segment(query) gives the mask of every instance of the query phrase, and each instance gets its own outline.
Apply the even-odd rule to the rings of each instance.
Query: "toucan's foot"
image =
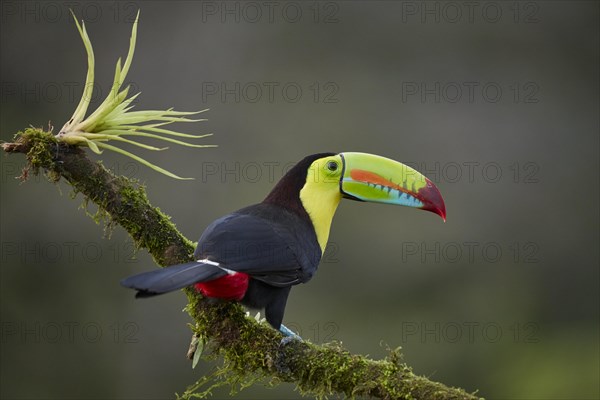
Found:
[[[298,340],[302,341],[302,338],[294,332],[285,326],[286,325],[281,324],[279,329],[281,333],[285,336],[286,336],[282,341],[282,345],[283,344],[287,344],[288,341],[289,343],[289,340]],[[287,339],[286,343],[283,343],[286,339]]]
[[[280,345],[282,347],[287,345],[291,343],[296,341],[301,342],[303,342],[302,338],[300,336],[296,335],[294,336],[287,336],[282,339],[281,338]]]

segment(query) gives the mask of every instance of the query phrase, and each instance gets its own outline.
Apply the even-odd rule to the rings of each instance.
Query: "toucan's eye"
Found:
[[[333,172],[337,170],[338,168],[338,164],[334,161],[329,161],[327,164],[327,168],[328,170]]]

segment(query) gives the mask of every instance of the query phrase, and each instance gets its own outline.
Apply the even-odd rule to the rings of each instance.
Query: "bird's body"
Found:
[[[309,221],[286,209],[277,205],[261,203],[242,209],[215,221],[206,229],[199,241],[194,256],[196,260],[213,260],[228,269],[220,279],[196,284],[196,288],[207,297],[221,298],[237,300],[248,307],[265,309],[266,319],[278,328],[283,317],[283,308],[275,306],[282,303],[284,308],[291,286],[309,281],[316,271],[321,258],[321,250]]]
[[[415,189],[415,177],[427,178],[410,169],[419,176],[402,175],[404,182],[394,183],[390,177],[381,175],[373,182],[356,180],[367,173],[361,169],[350,169],[347,158],[360,166],[367,161],[379,163],[386,174],[391,174],[398,165],[408,168],[402,164],[376,156],[359,153],[322,153],[306,157],[290,170],[261,203],[246,207],[218,219],[208,226],[199,240],[194,256],[195,261],[137,275],[125,279],[121,284],[138,290],[138,297],[146,297],[171,291],[192,285],[206,297],[236,301],[252,308],[265,309],[266,320],[276,329],[280,329],[288,296],[292,286],[309,281],[315,273],[326,245],[333,216],[342,196],[364,201],[368,200],[412,206],[431,210],[445,217],[445,208],[437,190],[429,180],[423,181],[419,189]],[[412,188],[408,188],[407,179],[412,179]],[[374,198],[365,199],[366,194]]]

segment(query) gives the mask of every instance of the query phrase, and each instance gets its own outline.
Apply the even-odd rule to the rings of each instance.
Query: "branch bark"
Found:
[[[252,382],[259,378],[295,383],[301,393],[322,397],[336,393],[351,397],[366,396],[387,399],[460,399],[471,400],[479,398],[460,389],[449,387],[414,374],[409,366],[400,362],[400,350],[392,350],[385,360],[374,360],[350,353],[336,343],[319,345],[293,340],[282,340],[282,335],[268,326],[246,317],[242,307],[235,303],[215,303],[204,299],[192,289],[186,289],[189,300],[188,311],[195,322],[194,332],[209,342],[213,353],[224,356],[223,376],[227,376],[229,383]],[[66,180],[87,199],[98,205],[100,212],[107,216],[110,224],[116,223],[124,227],[138,247],[147,249],[159,265],[163,266],[190,261],[194,250],[193,243],[182,235],[168,217],[150,204],[143,187],[126,177],[114,175],[100,163],[91,161],[81,148],[57,142],[51,134],[40,129],[31,128],[17,134],[14,143],[5,143],[1,146],[6,153],[24,153],[29,164],[24,169],[23,179],[29,172],[38,173],[42,168],[51,181]],[[192,389],[183,396],[194,396]]]

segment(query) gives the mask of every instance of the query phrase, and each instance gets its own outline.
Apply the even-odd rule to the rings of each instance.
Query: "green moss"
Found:
[[[213,389],[227,385],[230,389],[230,393],[234,394],[259,382],[267,386],[271,386],[275,383],[272,377],[273,363],[269,361],[269,354],[276,353],[281,334],[264,324],[257,323],[254,318],[247,317],[242,306],[237,303],[229,302],[216,302],[204,299],[194,289],[186,289],[189,301],[186,310],[197,323],[191,328],[195,333],[211,340],[205,348],[209,352],[202,358],[211,359],[222,358],[222,363],[211,376],[209,380],[204,376],[187,389],[181,398],[204,397],[209,395]]]
[[[415,375],[410,367],[402,362],[401,348],[388,349],[390,355],[384,360],[376,361],[350,353],[336,342],[319,346],[307,342],[291,341],[284,345],[280,344],[282,335],[264,324],[258,324],[254,319],[246,317],[242,307],[235,303],[214,303],[202,298],[193,290],[187,290],[189,303],[186,309],[196,323],[192,327],[193,332],[209,339],[208,352],[203,358],[207,360],[222,359],[222,364],[209,375],[201,378],[179,397],[187,399],[196,397],[203,398],[211,395],[214,389],[224,386],[230,387],[231,393],[236,393],[248,386],[259,383],[269,387],[282,382],[293,382],[300,394],[321,399],[339,393],[351,398],[364,396],[397,399],[465,399],[473,397],[462,391],[451,389]]]
[[[208,352],[203,358],[207,360],[222,359],[222,363],[210,375],[202,377],[178,397],[185,399],[210,397],[214,389],[225,386],[230,388],[230,393],[234,394],[250,385],[260,383],[266,386],[273,386],[282,382],[293,382],[300,395],[323,399],[336,394],[342,394],[348,398],[369,397],[410,400],[415,399],[474,399],[477,398],[459,389],[450,388],[414,374],[411,368],[402,361],[401,348],[389,349],[386,359],[378,361],[350,353],[337,342],[319,345],[293,340],[281,345],[282,335],[264,324],[259,324],[252,318],[246,317],[242,307],[235,303],[214,303],[202,298],[195,290],[187,289],[189,302],[186,310],[196,323],[192,327],[193,332],[209,339]]]
[[[14,135],[15,144],[26,144],[27,149],[26,156],[28,163],[27,167],[23,171],[21,179],[26,180],[30,171],[37,175],[42,168],[48,171],[46,175],[50,181],[55,182],[60,179],[60,174],[55,173],[51,168],[54,164],[54,155],[58,150],[59,145],[55,137],[52,133],[44,131],[43,129],[30,127]]]
[[[370,393],[377,384],[381,384],[378,374],[379,368],[387,364],[386,375],[391,383],[399,368],[396,364],[389,362],[376,363],[359,356],[353,356],[338,343],[332,343],[322,346],[317,346],[306,342],[292,341],[285,345],[280,344],[282,336],[278,332],[247,317],[239,305],[230,303],[212,304],[199,296],[192,290],[188,290],[189,303],[186,309],[196,322],[193,328],[194,333],[211,339],[210,354],[208,358],[222,357],[223,363],[210,378],[204,377],[187,389],[181,398],[206,397],[216,388],[227,384],[234,393],[258,382],[270,387],[282,381],[294,382],[302,395],[324,398],[337,392],[351,397]],[[371,379],[365,379],[365,374],[370,374]]]
[[[54,135],[39,128],[28,128],[23,132],[18,132],[17,137],[21,137],[31,143],[32,145],[26,155],[29,162],[35,167],[44,167],[52,164],[54,160],[52,151],[56,149],[58,143]]]

